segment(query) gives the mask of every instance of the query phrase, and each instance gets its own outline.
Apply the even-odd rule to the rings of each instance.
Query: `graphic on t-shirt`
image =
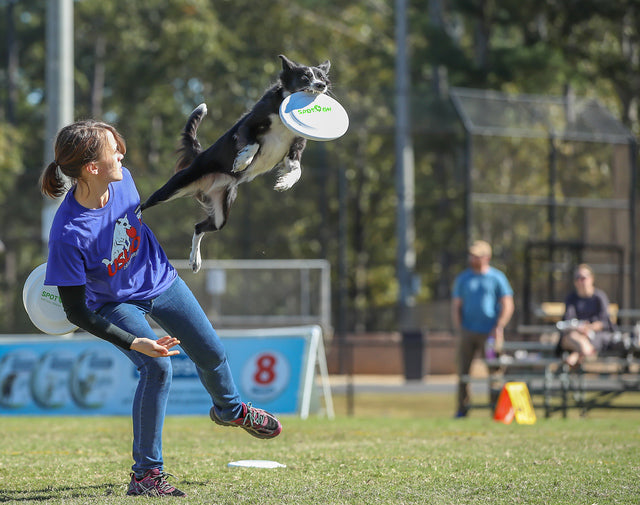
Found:
[[[140,239],[135,228],[130,224],[127,215],[117,220],[114,229],[111,254],[111,258],[102,260],[103,264],[107,265],[109,276],[113,276],[119,271],[127,267],[129,262],[137,253],[140,243]]]

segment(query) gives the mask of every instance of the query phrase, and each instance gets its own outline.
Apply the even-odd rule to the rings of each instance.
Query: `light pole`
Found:
[[[74,98],[73,61],[74,48],[73,43],[73,0],[48,0],[46,16],[46,85],[45,92],[48,108],[45,137],[44,154],[44,162],[45,166],[54,160],[53,142],[59,129],[73,121]],[[45,197],[42,211],[41,238],[46,255],[49,232],[54,215],[60,203],[60,199],[53,199]]]
[[[396,0],[396,66],[395,70],[396,86],[396,118],[395,141],[397,210],[397,277],[399,285],[398,307],[400,328],[404,331],[414,329],[417,323],[413,319],[414,297],[416,289],[415,265],[416,261],[415,249],[414,204],[414,155],[411,137],[411,124],[409,108],[410,94],[410,86],[407,43],[407,0]]]

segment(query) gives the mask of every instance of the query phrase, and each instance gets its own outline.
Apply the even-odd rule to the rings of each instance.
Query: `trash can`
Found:
[[[402,332],[403,357],[404,363],[404,374],[406,380],[422,380],[423,376],[423,357],[424,349],[423,332],[420,330],[406,330]]]

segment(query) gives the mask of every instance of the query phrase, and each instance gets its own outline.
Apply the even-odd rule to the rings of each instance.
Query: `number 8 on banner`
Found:
[[[276,375],[274,369],[277,360],[273,354],[263,354],[258,357],[257,362],[257,370],[253,378],[255,383],[266,386],[272,383],[275,379]]]
[[[245,395],[252,399],[263,402],[270,401],[276,398],[287,388],[290,378],[290,366],[287,359],[282,353],[268,350],[260,352],[250,356],[243,366],[241,382],[241,387]]]

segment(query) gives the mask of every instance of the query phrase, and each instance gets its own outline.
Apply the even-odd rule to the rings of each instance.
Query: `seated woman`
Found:
[[[569,351],[564,361],[570,366],[574,366],[579,363],[587,356],[592,356],[608,347],[613,337],[614,328],[609,315],[609,301],[607,296],[602,290],[595,288],[593,270],[588,264],[579,264],[574,273],[574,290],[568,294],[565,300],[565,313],[563,317],[564,321],[576,321],[575,325],[565,330],[561,336],[558,347],[560,352]]]

